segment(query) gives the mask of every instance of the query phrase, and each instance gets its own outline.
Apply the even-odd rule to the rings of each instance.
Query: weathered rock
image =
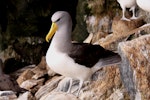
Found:
[[[20,88],[20,87],[16,81],[17,80],[15,80],[11,77],[7,75],[3,74],[4,75],[0,75],[0,90],[11,90],[15,92],[19,92],[17,93],[24,91],[24,89]]]
[[[41,61],[38,65],[33,67],[34,68],[27,69],[21,74],[17,80],[20,86],[21,87],[29,91],[34,94],[35,93],[37,92],[39,88],[43,85],[45,80],[48,76],[47,75],[47,70],[46,65],[45,58],[44,56],[41,60]]]
[[[17,81],[19,85],[23,84],[21,83],[29,79],[31,79],[34,74],[33,71],[32,72],[30,69],[26,70],[18,77]]]
[[[110,97],[105,100],[124,100],[123,91],[118,89],[113,92],[115,93],[112,93]]]
[[[68,94],[63,92],[52,92],[54,93],[49,93],[44,96],[41,98],[39,99],[42,100],[79,100],[77,97],[72,94]]]
[[[20,88],[18,84],[14,78],[10,77],[10,76],[3,73],[2,67],[3,65],[2,60],[0,60],[0,90],[11,90],[15,92],[20,92],[25,90],[21,88]]]
[[[98,41],[96,40],[100,40],[99,39],[104,37],[110,33],[111,31],[111,18],[108,16],[98,17],[92,16],[88,16],[87,20],[85,21],[87,21],[86,24],[87,22],[88,32],[93,34],[93,36],[91,40],[91,43],[94,43]]]
[[[121,74],[121,79],[122,79],[125,86],[132,99],[139,97],[139,99],[137,100],[146,100],[150,99],[150,74],[149,76],[150,70],[150,35],[145,35],[131,41],[123,42],[119,44],[119,52],[123,60],[120,68]]]
[[[45,79],[40,79],[38,80],[32,79],[28,80],[27,80],[23,82],[22,83],[20,86],[21,87],[32,92],[33,93],[34,93],[42,86]]]
[[[19,69],[16,71],[12,73],[9,74],[17,80],[26,70],[30,70],[36,67],[36,65],[28,65],[24,67],[20,69]]]
[[[131,34],[129,34],[127,33],[143,25],[144,23],[143,19],[141,18],[140,18],[136,20],[128,21],[120,20],[120,17],[115,17],[113,20],[112,24],[112,28],[113,32],[112,34],[108,35],[104,38],[98,40],[98,43],[105,48],[110,50],[114,50],[116,51],[118,47],[119,42],[121,42],[127,39]],[[134,34],[133,32],[132,34]]]
[[[16,93],[12,91],[0,91],[0,100],[16,100],[17,98]]]
[[[112,66],[108,67],[110,66],[103,68],[99,73],[98,79],[94,81],[91,81],[90,84],[89,84],[82,88],[82,90],[79,97],[82,100],[82,99],[85,100],[105,100],[105,99],[110,97],[115,89],[119,88],[123,88],[120,78],[119,69],[117,66],[114,66],[110,67]],[[123,94],[124,98],[125,96],[125,91]]]
[[[126,38],[127,37],[119,37],[113,34],[109,34],[111,35],[108,35],[104,38],[98,40],[98,44],[99,44],[106,49],[114,51],[117,51],[118,44]]]
[[[46,66],[47,66],[45,57],[43,56],[40,63],[36,66],[38,67],[33,68],[32,70],[35,74],[35,75],[31,77],[34,79],[38,79],[45,76],[46,74],[47,76],[47,70]]]
[[[45,76],[46,74],[47,76],[47,70],[46,66],[47,66],[45,59],[45,57],[42,57],[41,61],[38,65],[33,67],[29,69],[27,69],[18,77],[17,82],[20,84],[18,85],[23,84],[21,83],[27,80],[33,79],[34,81],[36,79],[37,80]]]
[[[2,69],[3,63],[1,59],[0,60],[0,90],[3,91],[11,90],[18,93],[21,92],[26,91],[24,89],[20,88],[18,84],[15,79],[11,77],[8,75],[4,74]]]
[[[54,77],[50,80],[48,81],[50,82],[48,82],[39,89],[35,94],[36,99],[39,99],[43,96],[50,92],[57,87],[58,84],[60,80],[64,78],[63,76],[59,77]]]
[[[35,86],[37,85],[37,84],[36,80],[27,80],[23,82],[21,82],[23,83],[19,86],[25,89],[29,90]]]
[[[130,31],[134,29],[143,25],[144,23],[143,18],[139,18],[135,20],[128,21],[122,20],[120,20],[120,17],[116,17],[113,19],[112,26],[113,34],[119,35],[120,37],[121,34],[125,34]]]

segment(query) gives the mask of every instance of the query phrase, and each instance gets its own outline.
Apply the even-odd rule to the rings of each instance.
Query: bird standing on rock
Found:
[[[118,54],[111,51],[105,49],[99,45],[94,45],[86,43],[72,43],[71,37],[72,29],[72,20],[69,13],[65,11],[58,11],[53,14],[51,19],[52,21],[52,25],[50,30],[46,37],[46,41],[49,42],[53,35],[53,38],[50,45],[46,55],[46,61],[49,67],[55,72],[64,76],[69,77],[72,79],[75,79],[79,80],[79,86],[78,90],[77,95],[78,96],[82,87],[84,81],[88,81],[91,77],[93,73],[94,73],[101,68],[109,65],[121,63],[121,59],[119,55]],[[69,90],[68,88],[68,93],[70,92],[72,84],[72,80],[70,82]]]
[[[117,1],[120,5],[122,9],[122,16],[121,20],[131,21],[129,20],[131,19],[137,19],[137,17],[135,15],[135,9],[137,5],[136,2],[136,0],[117,0]],[[126,8],[130,8],[130,11],[132,11],[133,16],[129,19],[126,18],[125,15]]]

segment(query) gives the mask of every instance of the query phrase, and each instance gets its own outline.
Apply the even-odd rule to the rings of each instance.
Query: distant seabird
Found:
[[[150,0],[136,0],[138,6],[145,11],[150,12]]]
[[[137,19],[137,17],[135,15],[135,9],[137,5],[136,2],[136,0],[117,0],[120,5],[122,9],[122,16],[121,20],[124,20],[131,21],[125,17],[125,14],[126,8],[130,8],[130,11],[132,11],[133,15],[130,19]]]
[[[101,68],[108,65],[117,64],[121,62],[121,59],[119,55],[118,54],[111,51],[105,49],[99,45],[94,45],[86,43],[72,43],[71,37],[72,27],[72,20],[69,14],[70,13],[68,13],[64,11],[56,11],[58,12],[54,13],[51,19],[52,21],[52,25],[50,30],[46,37],[46,41],[49,42],[53,35],[55,32],[55,34],[52,40],[46,55],[46,61],[49,67],[55,72],[67,77],[70,77],[71,79],[76,79],[80,81],[79,84],[79,88],[77,94],[78,96],[79,94],[80,90],[84,81],[86,81],[90,79],[93,73],[94,73]],[[68,90],[68,92],[70,92],[72,84],[72,80],[70,82],[70,86]]]

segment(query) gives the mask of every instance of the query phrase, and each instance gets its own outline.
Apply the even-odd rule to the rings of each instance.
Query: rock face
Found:
[[[0,91],[0,100],[16,100],[17,98],[17,96],[15,92],[11,91]]]
[[[140,17],[137,19],[129,21],[120,20],[120,17],[116,16],[118,17],[114,17],[112,24],[112,28],[113,34],[119,35],[120,37],[121,34],[125,34],[130,31],[143,25],[144,23],[142,16],[140,19]]]
[[[144,23],[143,19],[142,17],[138,19],[130,21],[126,21],[120,20],[120,17],[114,17],[113,21],[112,22],[112,33],[110,34],[108,34],[104,37],[100,37],[96,39],[93,35],[92,41],[93,40],[97,43],[95,44],[99,44],[105,48],[110,50],[117,51],[118,46],[119,42],[127,40],[130,36],[131,35],[135,33],[136,32],[130,32],[133,30],[143,25]],[[99,36],[97,35],[96,35],[97,37]]]
[[[132,98],[136,98],[136,96],[139,96],[141,100],[146,100],[150,99],[150,80],[150,74],[149,76],[150,70],[150,35],[146,35],[139,38],[135,39],[131,41],[125,42],[120,43],[119,46],[119,52],[122,57],[123,60],[124,58],[121,68],[122,75],[122,79],[125,85],[130,93],[132,97]]]
[[[42,71],[43,70],[38,70],[34,71],[34,69],[38,69],[39,65],[37,66],[29,70],[29,69],[24,71],[17,80],[21,87],[27,89],[29,93],[25,93],[19,96],[19,98],[21,98],[25,96],[25,98],[29,98],[34,100],[35,98],[39,100],[50,100],[48,99],[56,100],[62,98],[65,100],[70,100],[71,97],[74,100],[85,100],[94,99],[96,100],[108,98],[114,98],[114,96],[118,95],[118,98],[122,98],[124,97],[124,93],[126,93],[123,89],[120,78],[119,70],[118,66],[109,66],[107,67],[102,69],[94,74],[91,82],[85,82],[78,98],[74,95],[76,95],[79,84],[79,82],[75,80],[73,82],[72,91],[71,89],[71,94],[68,94],[66,93],[68,89],[69,85],[69,80],[63,76],[62,76],[55,74],[49,74],[49,76],[47,77],[40,77],[35,79],[34,76],[38,73],[43,73],[39,76],[44,76],[44,74]],[[46,62],[43,59],[40,64],[40,66],[42,62]],[[33,94],[32,96],[28,94]],[[42,80],[41,81],[41,82],[38,81]],[[46,69],[46,64],[45,67]]]
[[[18,77],[17,82],[19,83],[20,87],[21,87],[33,93],[35,93],[40,87],[41,86],[44,84],[45,79],[47,72],[45,60],[45,58],[43,57],[40,64],[39,65],[34,67],[34,68],[27,69]]]

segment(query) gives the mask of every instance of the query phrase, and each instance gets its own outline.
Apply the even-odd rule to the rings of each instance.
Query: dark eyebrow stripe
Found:
[[[60,18],[55,21],[56,22],[57,22],[62,18]]]
[[[56,20],[55,22],[57,22],[63,17],[65,16],[63,14],[63,16]]]

